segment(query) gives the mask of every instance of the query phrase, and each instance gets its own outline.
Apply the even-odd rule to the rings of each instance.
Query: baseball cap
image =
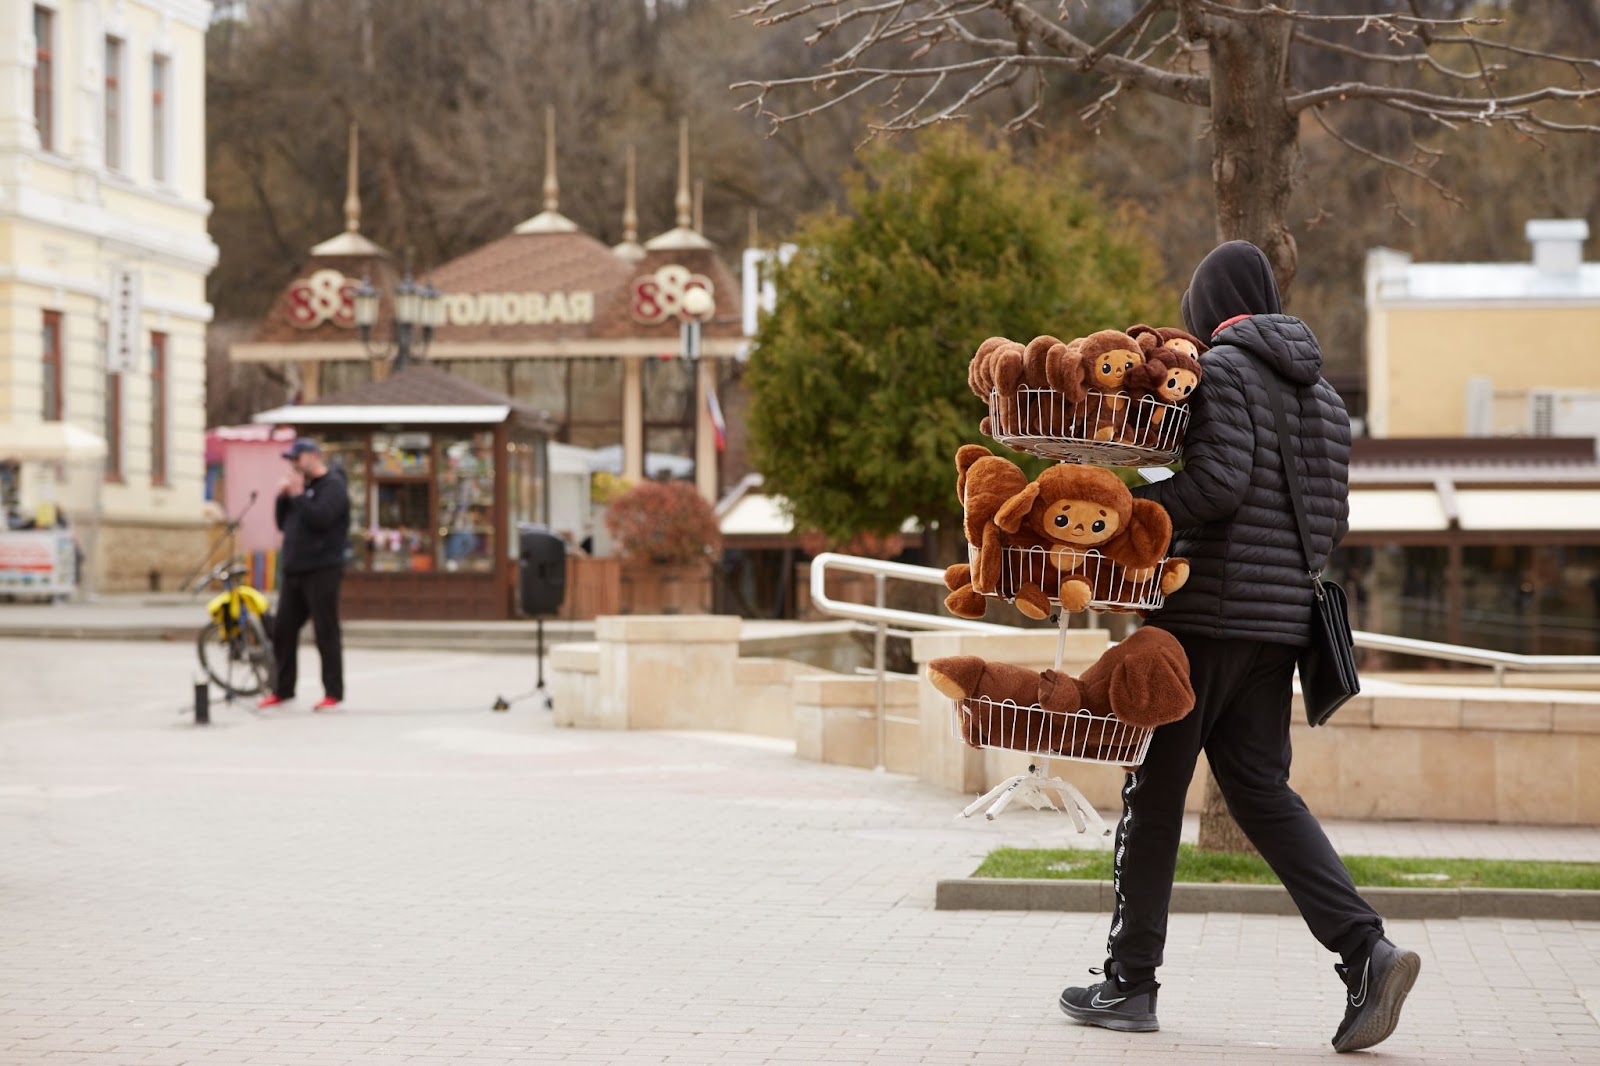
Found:
[[[282,455],[284,459],[293,460],[306,453],[321,453],[321,447],[314,439],[307,437],[298,437]]]

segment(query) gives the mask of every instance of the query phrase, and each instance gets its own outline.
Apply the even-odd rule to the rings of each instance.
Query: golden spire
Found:
[[[703,203],[704,179],[697,179],[694,183],[693,202],[693,229],[698,232],[703,232]]]
[[[555,109],[552,104],[546,106],[546,145],[545,176],[543,188],[544,198],[544,210],[554,213],[559,212],[559,185],[557,176]]]
[[[708,249],[713,247],[696,228],[699,223],[690,190],[688,138],[688,119],[680,119],[678,184],[675,201],[676,215],[676,224],[674,228],[647,241],[643,247],[648,251],[665,250],[676,251]]]
[[[687,117],[680,120],[679,153],[679,169],[677,193],[675,201],[676,213],[676,225],[680,228],[692,228],[691,199],[689,181],[689,134]]]
[[[359,158],[358,153],[358,125],[352,118],[348,130],[347,181],[347,192],[343,207],[345,218],[345,232],[353,234],[359,232],[361,206],[358,189]]]
[[[629,144],[626,153],[626,178],[625,205],[623,215],[623,243],[637,243],[638,235],[638,217],[636,207],[636,153],[634,145]]]
[[[752,248],[759,247],[758,239],[757,208],[750,208],[748,211],[747,228],[747,247]]]
[[[543,186],[543,210],[537,215],[517,225],[512,231],[519,234],[540,233],[561,233],[577,231],[577,225],[559,212],[559,185],[557,175],[556,123],[554,106],[546,105],[545,176]]]
[[[358,124],[352,119],[348,126],[347,169],[346,195],[343,206],[345,225],[342,233],[314,246],[311,250],[312,256],[380,256],[385,257],[389,254],[360,233],[360,222]]]

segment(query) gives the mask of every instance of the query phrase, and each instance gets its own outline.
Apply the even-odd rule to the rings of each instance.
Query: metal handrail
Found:
[[[1427,658],[1492,667],[1498,684],[1503,685],[1506,672],[1546,672],[1600,670],[1600,655],[1529,655],[1468,647],[1356,630],[1353,634],[1355,647],[1362,649],[1391,652]]]
[[[938,569],[827,552],[814,557],[810,565],[810,589],[813,606],[825,614],[870,624],[874,632],[874,671],[876,675],[876,770],[885,770],[886,742],[886,694],[885,643],[892,623],[902,630],[947,630],[984,633],[1017,633],[1016,628],[919,612],[888,608],[885,603],[885,582],[891,578],[944,587],[944,572]],[[875,601],[872,606],[834,599],[826,595],[826,576],[829,569],[871,575],[875,580]]]
[[[935,630],[1015,634],[1023,631],[1014,627],[889,608],[884,604],[884,588],[887,578],[944,586],[944,571],[938,568],[918,566],[829,552],[816,556],[811,563],[811,596],[814,606],[823,613],[870,624],[875,632],[874,668],[877,675],[877,769],[884,769],[884,726],[885,691],[884,644],[892,623],[904,630]],[[1506,672],[1545,672],[1600,670],[1600,655],[1525,655],[1355,630],[1353,637],[1356,648],[1491,667],[1498,684],[1504,686]],[[829,569],[873,575],[877,583],[874,605],[832,599],[825,594],[825,575]]]

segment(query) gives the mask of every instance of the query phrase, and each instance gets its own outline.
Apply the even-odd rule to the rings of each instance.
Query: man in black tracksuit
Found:
[[[1175,634],[1189,657],[1197,704],[1190,716],[1155,730],[1144,764],[1127,776],[1115,845],[1115,906],[1103,982],[1062,992],[1061,1009],[1080,1021],[1126,1031],[1156,1030],[1156,968],[1161,965],[1185,796],[1202,749],[1234,818],[1286,886],[1314,936],[1345,961],[1335,969],[1348,985],[1347,1012],[1332,1041],[1339,1052],[1372,1046],[1390,1035],[1419,966],[1418,957],[1384,939],[1382,920],[1361,897],[1315,817],[1289,785],[1292,682],[1298,652],[1309,643],[1313,593],[1308,570],[1319,570],[1347,530],[1350,423],[1341,397],[1321,376],[1322,353],[1306,324],[1282,313],[1270,265],[1259,248],[1237,240],[1218,247],[1197,267],[1182,303],[1188,330],[1214,345],[1203,357],[1204,378],[1193,399],[1181,473],[1133,492],[1166,508],[1176,530],[1173,554],[1190,559],[1191,577],[1147,622]],[[1268,389],[1282,390],[1316,558],[1307,562],[1290,501]]]
[[[315,705],[316,711],[336,707],[343,699],[342,649],[338,612],[339,591],[345,560],[351,509],[343,471],[327,467],[319,445],[313,439],[298,438],[283,456],[294,468],[280,485],[276,503],[276,522],[284,537],[281,557],[283,576],[273,637],[277,666],[275,691],[260,701],[259,707],[272,707],[294,697],[297,681],[297,652],[300,632],[309,616],[312,622],[321,663],[324,698]]]

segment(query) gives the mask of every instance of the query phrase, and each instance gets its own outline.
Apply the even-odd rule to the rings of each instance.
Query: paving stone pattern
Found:
[[[0,1063],[186,1064],[545,1063],[1279,1063],[1326,1060],[1343,999],[1330,962],[1296,919],[1222,914],[1173,916],[1157,1035],[1123,1035],[1072,1025],[1054,1005],[1060,987],[1100,962],[1107,922],[1099,915],[933,912],[934,880],[966,874],[997,843],[1076,843],[1062,818],[1020,810],[993,823],[954,821],[958,798],[903,777],[798,762],[783,744],[724,735],[558,731],[530,702],[500,716],[487,711],[494,695],[531,685],[532,663],[506,655],[352,652],[347,665],[351,702],[340,714],[313,715],[315,656],[302,663],[301,703],[265,716],[220,706],[208,730],[184,724],[193,651],[183,645],[12,640],[0,648]],[[1600,922],[1462,920],[1393,923],[1394,938],[1422,952],[1425,967],[1399,1033],[1380,1049],[1388,1062],[1600,1063]],[[1334,836],[1352,849],[1600,858],[1600,832],[1343,824]]]

